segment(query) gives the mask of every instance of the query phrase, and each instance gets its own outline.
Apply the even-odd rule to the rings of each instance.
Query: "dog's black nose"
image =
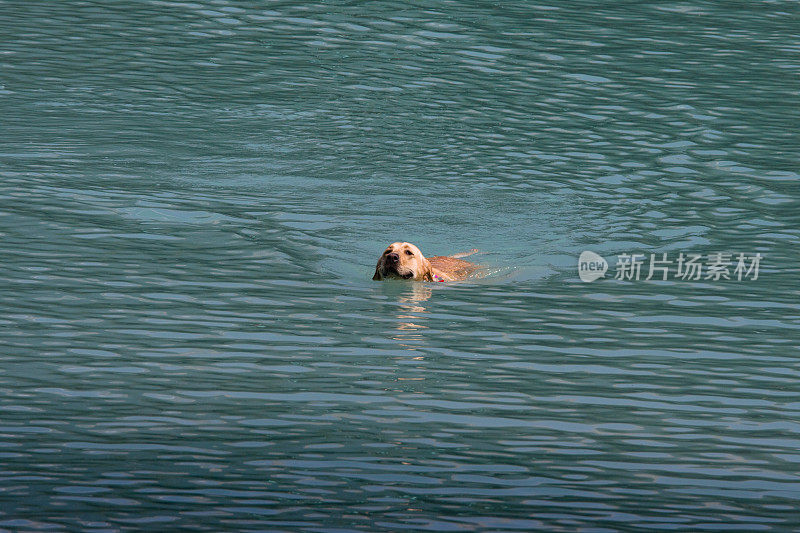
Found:
[[[386,256],[386,258],[387,262],[391,264],[397,263],[399,260],[399,255],[396,253],[391,253]]]

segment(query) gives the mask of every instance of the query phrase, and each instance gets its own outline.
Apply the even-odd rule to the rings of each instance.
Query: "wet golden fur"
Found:
[[[479,268],[476,264],[450,256],[437,256],[426,259],[417,246],[407,242],[395,242],[388,246],[379,259],[377,263],[373,280],[395,279],[403,279],[419,281],[433,281],[437,280],[452,281],[464,279],[474,272]],[[459,256],[469,255],[477,250],[473,251]]]

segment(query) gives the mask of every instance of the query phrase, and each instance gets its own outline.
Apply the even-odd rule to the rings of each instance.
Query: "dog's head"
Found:
[[[433,272],[430,263],[416,246],[407,242],[395,242],[388,246],[378,260],[373,280],[396,279],[403,279],[419,281],[433,281]]]

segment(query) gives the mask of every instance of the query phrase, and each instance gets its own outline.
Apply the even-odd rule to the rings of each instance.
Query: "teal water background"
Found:
[[[0,327],[0,529],[24,531],[231,530],[254,531],[790,530],[800,527],[800,354],[798,165],[800,161],[800,11],[796,2],[339,2],[197,2],[0,1]],[[585,249],[610,258],[623,253],[762,253],[759,280],[639,281],[579,281],[576,258]],[[479,248],[491,275],[463,284],[376,283],[370,280],[378,253],[393,240],[413,241],[429,256]]]

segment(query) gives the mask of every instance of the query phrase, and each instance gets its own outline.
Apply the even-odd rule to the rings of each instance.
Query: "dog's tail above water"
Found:
[[[453,254],[448,257],[456,258],[460,258],[469,256],[477,253],[480,251],[477,249],[471,249],[470,251],[461,253]]]

